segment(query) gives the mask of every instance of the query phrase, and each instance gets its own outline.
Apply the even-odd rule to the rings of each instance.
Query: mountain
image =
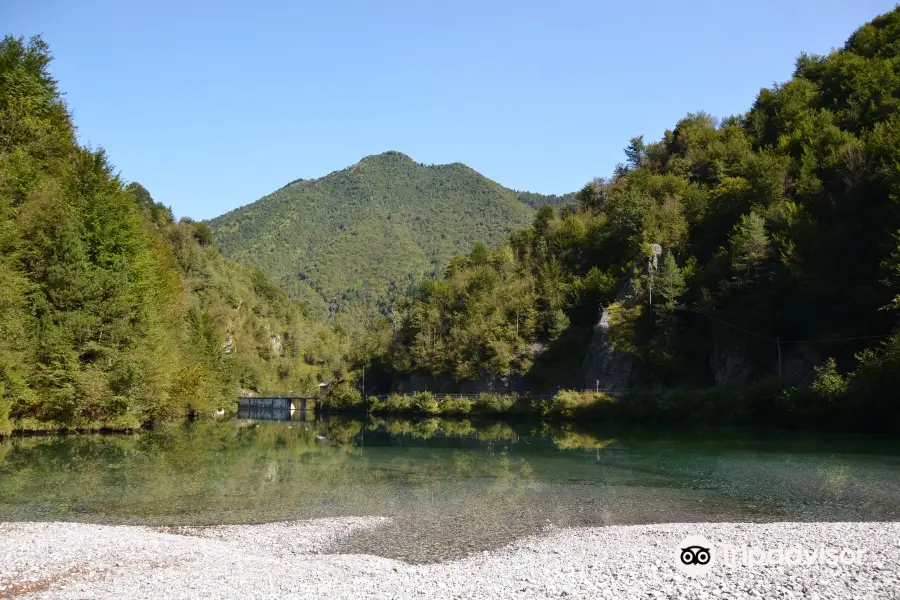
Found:
[[[0,436],[14,429],[95,428],[128,428],[190,416],[211,416],[216,409],[233,407],[239,390],[271,391],[312,389],[339,362],[341,340],[325,327],[310,323],[303,311],[262,275],[224,258],[213,245],[212,235],[205,223],[174,222],[171,212],[137,183],[126,185],[117,175],[104,152],[78,146],[68,110],[47,67],[51,60],[48,47],[38,36],[28,41],[7,35],[0,43]]]
[[[406,292],[409,286],[428,275],[441,272],[453,254],[469,251],[478,240],[494,245],[510,232],[529,224],[534,211],[518,199],[518,193],[494,182],[461,163],[426,166],[397,151],[366,157],[353,166],[318,179],[296,181],[257,201],[209,221],[215,240],[225,255],[247,266],[256,267],[274,279],[290,296],[304,299],[315,313],[339,313],[339,322],[359,322],[389,306],[392,297]]]

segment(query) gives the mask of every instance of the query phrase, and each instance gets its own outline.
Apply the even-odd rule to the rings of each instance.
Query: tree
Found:
[[[486,264],[489,258],[489,251],[487,246],[483,241],[476,242],[471,251],[469,257],[469,262],[474,266],[478,266]]]
[[[629,144],[624,150],[627,160],[627,166],[631,169],[637,169],[641,167],[646,150],[646,146],[643,140],[643,135],[631,138]]]
[[[557,309],[548,313],[547,320],[547,335],[550,340],[555,340],[569,327],[570,323],[569,319],[561,309]]]
[[[747,215],[743,215],[739,223],[735,226],[729,239],[731,254],[731,265],[738,285],[742,285],[751,280],[759,285],[761,275],[770,252],[770,241],[765,226],[765,220],[753,211]]]
[[[666,252],[663,257],[660,269],[654,280],[656,293],[662,298],[662,302],[657,304],[656,312],[670,313],[678,307],[678,300],[685,290],[685,281],[682,273],[675,260],[674,255],[670,252]]]
[[[212,232],[208,225],[204,222],[196,222],[192,224],[193,226],[193,236],[201,246],[211,246],[214,244],[214,240]]]
[[[541,238],[545,238],[549,233],[551,224],[555,217],[555,211],[551,205],[544,205],[535,214],[533,227],[536,237]]]
[[[604,204],[607,185],[606,181],[602,178],[595,178],[575,194],[575,205],[578,211],[586,211],[599,209]]]
[[[125,189],[133,195],[141,209],[147,212],[153,222],[160,226],[163,226],[174,222],[174,217],[170,208],[154,201],[148,190],[138,182],[132,182]]]

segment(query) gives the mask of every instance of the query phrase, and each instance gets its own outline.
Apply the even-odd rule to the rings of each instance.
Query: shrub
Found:
[[[513,395],[502,395],[495,393],[481,393],[475,403],[473,408],[478,412],[486,414],[499,414],[509,411],[515,404],[517,400],[517,396]]]
[[[443,398],[441,405],[441,414],[460,415],[464,415],[468,414],[472,411],[473,405],[472,401],[467,398],[456,398],[449,396]]]
[[[332,388],[328,393],[324,400],[326,405],[330,408],[336,410],[346,410],[359,409],[363,407],[362,396],[359,390],[354,387],[347,385],[339,385]]]
[[[389,395],[386,401],[377,405],[377,412],[398,413],[409,412],[412,406],[412,399],[408,396],[394,393]]]
[[[440,413],[440,407],[434,393],[426,391],[416,393],[413,397],[412,407],[415,412],[433,415]]]
[[[539,410],[542,416],[567,419],[590,417],[597,417],[604,408],[615,403],[616,399],[609,395],[600,392],[567,390],[560,390],[550,402],[540,403]]]
[[[630,393],[620,401],[616,412],[618,416],[626,420],[674,424],[711,424],[732,425],[741,423],[746,415],[746,404],[748,395],[741,390],[726,388],[712,388],[699,390],[677,389],[660,392],[638,391]]]
[[[811,387],[813,391],[823,400],[829,402],[833,402],[841,398],[848,391],[848,381],[837,372],[836,363],[833,358],[828,358],[824,364],[815,368],[816,377]]]
[[[733,388],[719,387],[696,390],[677,389],[660,392],[634,392],[619,400],[615,407],[615,416],[627,420],[672,424],[711,425],[789,425],[793,423],[781,419],[793,419],[792,411],[785,399],[780,382],[776,379],[757,382],[751,385]]]
[[[135,431],[141,429],[141,423],[133,413],[127,412],[123,414],[115,416],[101,424],[101,429],[109,429],[115,431]]]

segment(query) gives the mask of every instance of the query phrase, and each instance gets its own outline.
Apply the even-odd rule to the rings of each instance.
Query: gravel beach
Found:
[[[168,529],[64,523],[0,523],[0,598],[148,598],[532,598],[897,598],[900,592],[900,523],[671,524],[560,529],[554,527],[495,551],[478,553],[452,562],[412,565],[372,555],[329,554],[329,548],[342,538],[386,523],[382,518],[345,518],[253,525]],[[861,564],[818,563],[787,566],[714,564],[709,574],[689,578],[673,566],[677,546],[687,535],[702,535],[714,544],[768,548],[783,545],[866,549]]]

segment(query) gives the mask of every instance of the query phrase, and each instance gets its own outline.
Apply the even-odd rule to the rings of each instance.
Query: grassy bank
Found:
[[[127,414],[117,418],[102,420],[83,421],[76,423],[66,423],[58,421],[45,421],[32,418],[25,418],[8,422],[7,426],[0,430],[0,439],[5,436],[16,435],[67,433],[124,433],[137,431],[143,428],[142,424],[136,419]]]
[[[742,426],[791,429],[881,432],[896,433],[896,423],[890,417],[891,400],[887,397],[879,404],[857,402],[845,387],[821,378],[811,388],[783,388],[774,381],[741,388],[712,388],[701,390],[633,391],[616,397],[602,392],[575,390],[561,390],[551,397],[531,397],[512,394],[483,393],[471,396],[435,394],[431,392],[363,397],[352,388],[322,398],[321,410],[326,413],[401,418],[421,421],[437,417],[536,420],[554,423],[684,426]],[[0,434],[88,432],[129,432],[145,427],[137,419],[125,415],[115,419],[70,423],[24,419],[12,421]]]
[[[351,389],[337,393],[333,393],[323,398],[323,409],[329,412],[366,413],[389,415],[402,415],[435,416],[439,415],[460,416],[477,415],[488,416],[531,415],[532,411],[529,405],[517,394],[482,393],[474,396],[450,395],[438,395],[426,391],[413,394],[400,394],[396,393],[385,396],[370,396],[364,399],[357,390]]]
[[[323,401],[323,411],[338,413],[368,413],[377,415],[430,417],[443,415],[462,417],[472,415],[532,418],[560,422],[672,425],[749,426],[816,430],[873,431],[895,431],[893,421],[883,415],[882,407],[854,403],[852,397],[832,387],[815,385],[811,388],[784,388],[775,381],[738,388],[712,388],[701,390],[631,391],[619,397],[595,391],[560,390],[551,398],[532,398],[510,394],[483,393],[473,397],[434,394],[429,392],[363,398],[357,393],[328,396]]]
[[[30,417],[9,420],[0,431],[0,439],[15,435],[64,434],[97,433],[131,433],[142,430],[155,429],[181,425],[190,422],[197,421],[201,422],[219,420],[215,415],[189,415],[185,418],[173,419],[162,421],[141,421],[134,414],[127,413],[115,417],[91,420],[82,419],[70,421],[42,420]],[[236,413],[232,410],[225,413],[228,417],[234,417]]]

